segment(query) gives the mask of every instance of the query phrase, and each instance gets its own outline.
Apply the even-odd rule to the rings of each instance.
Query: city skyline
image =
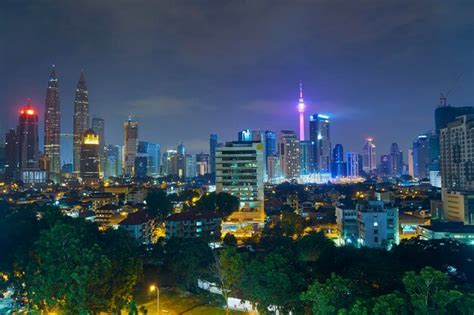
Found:
[[[0,55],[12,61],[5,65],[6,72],[11,74],[2,86],[1,126],[3,135],[11,127],[19,107],[30,97],[40,113],[44,111],[44,85],[52,64],[56,65],[61,88],[61,121],[64,133],[72,133],[72,117],[75,84],[81,69],[85,71],[90,92],[90,116],[105,118],[107,125],[106,144],[121,144],[120,126],[130,112],[141,125],[141,140],[159,143],[167,150],[182,142],[193,152],[208,151],[208,134],[216,132],[222,141],[235,140],[235,131],[249,128],[276,131],[287,129],[298,131],[298,113],[296,107],[299,81],[305,85],[306,118],[315,113],[329,114],[332,122],[332,144],[342,143],[347,151],[360,152],[366,137],[374,137],[380,155],[388,151],[392,142],[397,142],[405,155],[415,136],[435,127],[431,113],[437,107],[440,92],[444,93],[453,88],[447,102],[455,106],[471,106],[474,94],[469,87],[474,82],[472,65],[469,61],[474,45],[469,39],[472,32],[467,14],[461,12],[463,1],[447,6],[441,2],[410,3],[410,14],[405,13],[401,5],[353,7],[341,6],[337,3],[301,4],[293,6],[282,4],[267,12],[265,4],[231,3],[216,5],[215,12],[204,5],[157,4],[161,16],[173,22],[170,27],[144,13],[146,6],[132,10],[131,15],[144,14],[143,22],[131,26],[149,31],[144,37],[136,38],[125,27],[117,29],[125,44],[100,41],[113,30],[102,24],[108,22],[128,26],[131,22],[121,14],[129,7],[120,4],[105,13],[102,4],[90,4],[89,17],[104,13],[104,22],[95,28],[74,17],[75,4],[63,4],[51,9],[61,20],[73,17],[69,28],[58,32],[47,47],[36,39],[39,31],[44,31],[50,22],[43,20],[36,29],[27,29],[21,33],[11,31],[0,36],[24,36],[38,49],[36,54],[14,56],[13,51],[21,51],[21,43],[15,43]],[[249,27],[254,16],[243,18],[246,13],[264,12],[260,22],[264,26],[273,26],[282,33],[263,27],[254,36],[254,40],[265,39],[264,46],[251,46],[259,41],[244,41],[246,50],[239,50],[237,54],[218,44],[225,40],[222,36],[208,37],[209,29],[222,27],[235,42],[244,31],[219,18],[213,19],[218,11],[223,17],[244,19],[242,28]],[[323,13],[334,18],[333,29],[326,26],[312,33],[279,11],[290,8],[293,17],[308,18],[307,10],[318,15]],[[11,4],[1,11],[9,13],[3,21],[9,30],[15,30],[19,8]],[[27,13],[32,20],[46,9],[31,3]],[[179,10],[190,15],[190,22],[173,20],[173,10]],[[353,28],[353,34],[346,33],[338,26],[345,16],[353,17],[344,22]],[[283,48],[290,44],[293,48],[307,45],[306,49],[298,48],[280,55],[274,46]],[[195,33],[202,36],[201,43],[186,32],[198,25]],[[198,49],[195,56],[186,55],[184,47]],[[177,27],[179,42],[169,33],[172,26]],[[193,125],[194,133],[175,124],[178,119],[184,126]],[[393,35],[396,28],[403,28],[408,36]],[[279,18],[286,23],[288,31],[275,24]],[[42,143],[44,122],[40,119],[40,138]],[[110,60],[104,60],[99,48],[108,54]],[[159,25],[167,31],[158,34],[155,28]],[[82,42],[82,50],[70,51]],[[179,53],[172,57],[166,47]],[[393,12],[394,17],[382,22],[388,15]],[[419,55],[424,51],[431,51],[429,56]],[[370,17],[379,17],[373,22],[368,22]],[[380,25],[380,29],[369,27],[373,24]],[[436,24],[443,19],[443,28]],[[215,56],[224,56],[217,62]],[[210,47],[220,47],[215,52]]]

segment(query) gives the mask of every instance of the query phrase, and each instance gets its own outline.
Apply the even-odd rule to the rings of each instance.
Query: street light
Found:
[[[151,285],[149,289],[151,291],[149,292],[154,292],[156,289],[157,295],[157,315],[159,315],[159,299],[160,295],[158,294],[160,294],[159,287],[156,285]]]

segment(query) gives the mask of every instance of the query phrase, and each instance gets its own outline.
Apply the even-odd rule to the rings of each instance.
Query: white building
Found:
[[[392,244],[399,244],[399,223],[398,208],[385,208],[383,201],[372,201],[370,200],[366,202],[360,202],[356,204],[358,228],[358,245],[374,248],[390,248]]]

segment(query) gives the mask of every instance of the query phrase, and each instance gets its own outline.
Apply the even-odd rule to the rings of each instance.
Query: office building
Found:
[[[102,176],[104,175],[105,166],[106,162],[105,153],[105,120],[101,118],[95,117],[93,117],[91,123],[91,127],[94,132],[99,136],[99,142],[100,140],[99,147],[100,171]]]
[[[365,140],[367,140],[363,147],[363,171],[368,174],[376,170],[377,166],[376,157],[376,147],[374,143],[372,138],[368,138]]]
[[[282,176],[287,179],[297,179],[300,175],[300,146],[298,138],[295,132],[290,130],[282,130],[280,134],[279,145],[279,152],[280,162],[282,170]]]
[[[105,164],[104,177],[107,178],[116,177],[121,176],[122,172],[122,146],[114,145],[107,145],[105,149]]]
[[[415,172],[414,171],[414,162],[413,153],[413,149],[408,149],[408,175],[414,177]]]
[[[370,200],[363,202],[358,202],[356,205],[358,228],[358,245],[373,248],[391,248],[391,246],[399,243],[399,213],[398,208],[386,208],[383,201],[376,201]]]
[[[211,134],[210,137],[210,147],[209,162],[209,166],[212,179],[215,181],[216,167],[216,150],[218,146],[218,135],[216,134]]]
[[[354,152],[347,152],[347,176],[352,178],[356,178],[361,176],[360,172],[362,168],[362,159],[360,155],[358,153]]]
[[[53,67],[48,82],[45,104],[44,137],[44,153],[48,160],[48,169],[49,179],[59,184],[61,177],[61,150],[60,135],[61,125],[60,104],[58,80],[54,65]]]
[[[209,154],[201,153],[196,155],[196,171],[198,176],[203,176],[208,173],[209,173]]]
[[[432,136],[433,135],[429,132],[419,136],[413,143],[412,149],[413,159],[413,169],[414,177],[421,179],[429,178],[430,167],[431,163],[430,146]]]
[[[389,153],[390,157],[390,164],[391,168],[390,175],[393,176],[401,176],[403,173],[403,154],[399,147],[397,143],[392,143],[390,147]]]
[[[276,179],[278,179],[282,177],[282,169],[279,156],[277,155],[270,155],[272,156],[268,156],[267,161],[268,169],[267,167],[268,175],[268,179],[270,182]]]
[[[325,115],[319,114],[315,114],[310,116],[310,120],[309,124],[310,128],[310,140],[315,143],[314,160],[316,164],[316,170],[319,172],[331,172],[331,149],[332,149],[330,137],[330,124],[329,117]]]
[[[123,160],[122,164],[123,168],[123,176],[130,177],[135,176],[135,160],[137,155],[138,147],[138,121],[133,121],[130,116],[124,124],[124,137]]]
[[[196,169],[197,171],[196,155],[194,154],[186,154],[185,158],[186,168],[185,172],[186,178],[193,178],[197,176]]]
[[[162,159],[161,174],[163,176],[172,175],[176,175],[177,172],[176,167],[176,163],[175,158],[177,154],[177,150],[167,150],[167,151],[163,153]]]
[[[245,211],[263,211],[264,207],[264,199],[263,146],[260,142],[240,142],[227,142],[224,146],[217,149],[216,154],[216,191],[229,193],[239,198],[240,202],[240,208]]]
[[[77,84],[75,93],[74,110],[73,132],[74,136],[73,155],[73,159],[74,173],[79,174],[80,170],[81,150],[82,138],[84,134],[89,128],[89,108],[88,91],[83,71],[81,71],[81,75]]]
[[[315,172],[314,168],[313,168],[315,164],[314,161],[314,146],[315,146],[314,142],[310,141],[300,141],[300,174],[303,175],[307,175],[311,174]]]
[[[16,134],[17,135],[18,151],[18,165],[20,172],[20,179],[25,183],[32,184],[45,182],[47,178],[47,174],[44,170],[40,170],[39,165],[39,146],[38,123],[38,115],[35,109],[29,104],[20,110],[19,121]]]
[[[80,175],[82,180],[87,183],[93,183],[98,181],[100,177],[99,174],[100,170],[99,153],[100,140],[99,137],[92,129],[88,129],[84,134],[81,146],[81,158]]]
[[[345,177],[347,173],[347,166],[344,160],[344,152],[342,144],[336,144],[334,148],[333,147],[332,166],[331,168],[332,172],[332,177],[335,178]]]
[[[139,141],[138,146],[137,152],[137,156],[135,162],[135,166],[140,168],[140,175],[137,175],[137,177],[147,177],[145,176],[154,177],[159,177],[160,173],[161,160],[160,145],[147,142],[143,141]]]
[[[422,240],[454,240],[458,242],[463,243],[467,245],[474,245],[474,225],[465,225],[461,222],[436,222],[429,225],[424,225],[418,226],[418,233]]]

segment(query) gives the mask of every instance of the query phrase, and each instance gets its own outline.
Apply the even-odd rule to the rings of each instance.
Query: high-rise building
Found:
[[[264,207],[264,177],[263,158],[264,152],[262,143],[258,142],[243,142],[238,141],[234,142],[227,142],[224,146],[217,149],[216,154],[216,191],[229,193],[239,198],[240,202],[240,209],[247,212],[252,212],[263,213]]]
[[[73,130],[74,136],[73,159],[74,172],[78,174],[80,173],[81,147],[82,137],[84,133],[88,130],[89,126],[89,108],[88,91],[83,71],[82,71],[75,91],[74,112]]]
[[[408,149],[407,153],[408,155],[408,175],[412,176],[413,177],[415,176],[414,169],[414,162],[413,153],[413,149]]]
[[[441,172],[442,182],[442,186],[450,190],[474,192],[474,115],[463,115],[453,122],[449,123],[446,128],[441,129],[440,134]]]
[[[216,150],[218,146],[218,135],[216,134],[211,134],[210,137],[210,146],[209,163],[210,169],[211,177],[215,182],[216,166]]]
[[[198,176],[203,176],[208,173],[209,173],[209,154],[201,153],[196,155],[196,171]]]
[[[303,97],[303,89],[302,84],[300,81],[299,92],[298,106],[299,118],[299,140],[304,142],[305,138],[305,127],[304,114],[306,107]]]
[[[282,175],[287,179],[297,179],[300,175],[300,146],[298,138],[295,132],[290,130],[282,130],[280,134],[279,145],[279,152],[280,160],[282,171]]]
[[[421,179],[430,177],[429,176],[431,162],[430,147],[431,142],[432,134],[428,132],[428,133],[420,135],[413,143],[412,152],[413,152],[414,172],[414,177]]]
[[[131,177],[135,176],[135,159],[137,155],[138,147],[138,121],[133,121],[130,116],[127,121],[124,122],[124,138],[123,161],[122,165],[123,167],[123,175],[126,176]]]
[[[314,142],[307,140],[309,141],[300,141],[300,174],[303,175],[308,175],[314,173],[314,147],[315,146]]]
[[[403,174],[403,156],[402,152],[399,148],[398,144],[396,143],[392,143],[390,147],[390,153],[389,151],[390,160],[390,164],[391,168],[390,173],[389,175],[394,176],[399,176]]]
[[[342,144],[336,144],[334,148],[333,147],[332,165],[331,169],[333,178],[345,177],[347,173],[347,168],[346,164],[344,160],[344,152]]]
[[[376,153],[376,147],[374,143],[372,138],[367,138],[365,143],[363,147],[363,171],[368,174],[369,174],[375,170],[376,170],[377,166]]]
[[[122,173],[122,146],[116,145],[107,145],[105,149],[106,167],[105,165],[104,176],[105,178],[116,177],[120,176]]]
[[[328,115],[316,114],[310,116],[310,140],[315,143],[314,160],[316,164],[316,170],[320,172],[331,172],[331,154],[330,127],[330,123]]]
[[[185,173],[187,178],[192,178],[196,177],[196,170],[197,166],[196,161],[196,155],[194,154],[186,154],[185,161],[186,165],[186,169]]]
[[[99,151],[100,141],[99,136],[92,129],[88,129],[83,135],[81,146],[81,155],[80,176],[83,181],[88,183],[95,182],[99,180],[99,167],[100,169],[99,160]]]
[[[61,180],[61,152],[60,135],[61,125],[60,104],[58,80],[54,65],[53,67],[48,82],[45,104],[44,136],[44,153],[48,160],[48,165],[49,179],[57,183]]]
[[[178,154],[185,155],[186,153],[186,149],[184,144],[182,143],[178,145],[177,150]]]
[[[161,174],[163,176],[171,175],[175,175],[177,174],[176,159],[177,151],[175,150],[167,150],[167,151],[163,153],[162,159]]]
[[[22,173],[24,170],[39,169],[39,150],[38,119],[38,115],[35,109],[29,104],[20,110],[19,121],[16,134],[17,134],[19,153],[19,168]]]
[[[385,154],[380,156],[380,168],[377,172],[381,175],[387,176],[391,176],[392,166],[391,156],[389,154]]]
[[[105,153],[105,120],[101,118],[95,117],[91,120],[92,129],[99,137],[99,151],[100,167],[100,171],[103,177],[106,162]]]
[[[360,176],[360,172],[362,161],[361,157],[358,153],[354,152],[347,152],[347,176],[353,178],[355,178]]]
[[[5,178],[10,180],[18,177],[19,166],[18,161],[19,163],[18,141],[17,134],[14,129],[10,129],[7,133],[5,139],[5,156],[6,160],[5,167]]]
[[[155,177],[155,178],[160,176],[161,157],[160,150],[160,146],[161,145],[143,141],[139,141],[135,167],[140,167],[140,174],[137,173],[137,177],[144,177],[146,176]]]
[[[268,156],[267,161],[268,180],[271,181],[280,178],[282,175],[282,169],[280,161],[280,157],[277,155],[270,155],[272,156]]]
[[[248,141],[252,141],[252,132],[248,129],[244,129],[246,130],[239,131],[238,134],[238,141],[243,141],[241,142]]]

